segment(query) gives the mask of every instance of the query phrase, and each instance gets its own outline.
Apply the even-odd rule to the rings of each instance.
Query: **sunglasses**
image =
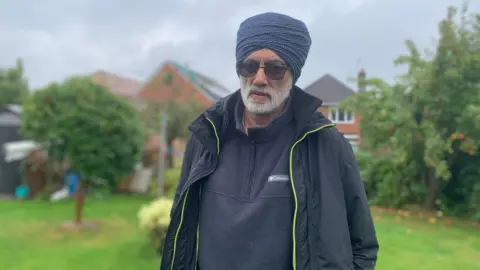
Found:
[[[238,62],[236,65],[237,74],[244,77],[250,78],[256,75],[259,69],[263,68],[265,75],[271,80],[281,80],[284,78],[285,74],[290,68],[286,65],[280,61],[276,60],[266,61],[262,64],[256,60],[250,59],[242,62]]]

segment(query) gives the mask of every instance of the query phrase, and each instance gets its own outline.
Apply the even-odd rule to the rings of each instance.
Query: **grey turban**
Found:
[[[237,32],[236,55],[237,62],[241,62],[252,53],[261,49],[269,49],[273,51],[284,61],[291,67],[294,84],[301,75],[301,70],[304,65],[310,49],[311,43],[311,38],[308,30],[305,24],[299,20],[283,14],[269,12],[253,16],[242,22]]]

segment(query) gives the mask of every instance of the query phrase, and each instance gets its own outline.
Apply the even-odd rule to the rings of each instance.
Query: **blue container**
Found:
[[[27,197],[29,193],[29,189],[27,185],[20,185],[22,186],[18,186],[15,190],[15,196],[20,199],[25,198]]]
[[[70,196],[73,196],[79,184],[80,179],[78,174],[73,172],[71,172],[66,175],[66,182],[69,192]]]

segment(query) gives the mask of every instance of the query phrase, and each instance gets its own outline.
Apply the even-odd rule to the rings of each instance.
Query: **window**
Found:
[[[341,109],[337,108],[329,108],[329,116],[330,120],[334,123],[353,123],[354,121],[354,113],[350,111],[345,111]]]

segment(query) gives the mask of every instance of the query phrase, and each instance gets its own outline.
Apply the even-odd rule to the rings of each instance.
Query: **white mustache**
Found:
[[[264,94],[271,95],[271,94],[273,90],[269,88],[262,87],[258,87],[254,86],[256,87],[249,87],[248,91],[248,95],[250,95],[253,93],[251,92],[256,92]]]

